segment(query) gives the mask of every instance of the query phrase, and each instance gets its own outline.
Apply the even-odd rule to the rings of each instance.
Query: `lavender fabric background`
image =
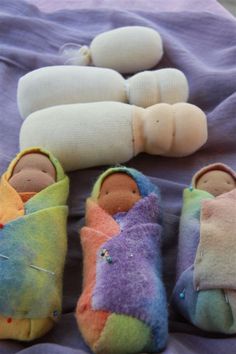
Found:
[[[182,192],[183,188],[189,183],[194,172],[205,164],[218,161],[228,164],[236,170],[235,150],[236,122],[235,116],[236,98],[236,20],[212,0],[207,1],[203,0],[159,1],[149,0],[141,2],[131,11],[131,1],[116,2],[115,7],[109,6],[107,1],[82,1],[71,10],[61,10],[56,12],[45,14],[32,5],[18,0],[1,0],[0,7],[0,105],[1,109],[0,124],[0,174],[4,171],[10,161],[18,151],[18,135],[22,121],[17,110],[16,97],[16,88],[19,77],[32,70],[42,66],[60,64],[61,61],[57,54],[60,46],[67,42],[77,42],[81,44],[88,44],[96,34],[119,26],[134,25],[150,26],[158,30],[163,38],[165,54],[158,68],[171,66],[183,70],[187,76],[190,84],[190,102],[196,104],[208,114],[209,139],[207,144],[195,155],[181,159],[156,157],[143,154],[131,161],[128,165],[138,169],[152,178],[152,181],[160,186],[163,200],[165,236],[164,245],[164,278],[169,297],[174,286],[177,238]],[[89,354],[89,350],[83,342],[77,328],[73,313],[77,299],[81,290],[81,251],[77,229],[83,225],[84,203],[96,178],[105,168],[95,168],[70,173],[71,185],[69,204],[70,211],[68,229],[69,250],[65,271],[63,309],[64,313],[59,324],[46,336],[32,343],[20,343],[12,341],[0,341],[0,354],[20,353],[29,354],[48,353]],[[215,354],[236,353],[236,338],[228,338],[210,337],[189,325],[175,314],[171,312],[170,323],[170,339],[165,354]]]

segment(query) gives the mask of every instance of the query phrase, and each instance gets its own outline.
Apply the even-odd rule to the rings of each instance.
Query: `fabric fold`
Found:
[[[230,334],[236,333],[236,323],[235,319],[236,309],[236,284],[235,277],[236,271],[235,254],[236,250],[235,246],[236,228],[236,209],[235,205],[236,189],[233,189],[218,196],[214,196],[206,191],[197,188],[197,183],[201,176],[210,171],[224,171],[236,180],[236,176],[234,171],[224,164],[216,163],[203,168],[194,175],[191,186],[184,190],[183,205],[180,224],[179,235],[177,270],[177,282],[173,294],[173,305],[185,318],[193,324],[202,329],[211,332]]]
[[[161,250],[162,228],[159,222],[160,216],[160,198],[156,188],[140,173],[128,168],[119,167],[106,171],[94,186],[92,197],[88,199],[86,206],[86,226],[81,229],[81,241],[84,258],[84,270],[83,291],[77,305],[77,321],[85,340],[95,353],[123,353],[125,340],[130,353],[135,353],[138,346],[138,351],[149,350],[158,351],[164,348],[167,338],[167,312],[166,297],[161,272]],[[102,183],[108,175],[117,172],[127,173],[134,178],[141,192],[142,198],[134,204],[132,208],[122,215],[122,225],[112,216],[99,206],[97,200]],[[96,318],[96,329],[87,327],[93,313]],[[120,333],[119,340],[116,336]]]
[[[66,225],[68,210],[66,203],[69,185],[67,176],[65,176],[60,163],[48,152],[39,148],[30,148],[18,154],[2,177],[0,184],[0,275],[0,311],[1,317],[0,322],[4,323],[10,316],[11,321],[0,334],[0,338],[8,338],[24,340],[31,340],[47,332],[60,317],[62,309],[62,279],[67,246]],[[28,153],[41,153],[47,156],[55,167],[57,181],[34,195],[24,204],[18,192],[12,187],[8,181],[17,162]],[[29,320],[29,327],[35,329],[29,331],[28,326],[21,334],[20,327]]]

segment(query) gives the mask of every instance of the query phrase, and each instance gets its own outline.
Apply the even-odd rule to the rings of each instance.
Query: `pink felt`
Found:
[[[92,295],[96,280],[96,268],[97,252],[108,239],[119,232],[119,227],[112,217],[102,210],[96,203],[90,199],[87,201],[86,218],[86,226],[82,228],[80,235],[83,252],[83,292],[77,304],[76,313],[76,317],[80,330],[90,347],[93,348],[96,344],[105,325],[110,313],[105,311],[94,311],[91,304],[92,302]]]
[[[218,288],[236,290],[236,256],[235,258],[236,250],[236,189],[234,189],[215,198],[203,201],[201,213],[201,219],[200,240],[195,261],[194,278],[195,288],[202,290]]]

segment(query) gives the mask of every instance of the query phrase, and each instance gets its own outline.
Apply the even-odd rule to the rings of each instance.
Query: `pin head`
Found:
[[[107,255],[106,260],[108,263],[112,263],[112,259],[111,256],[108,256]]]
[[[58,317],[59,316],[59,312],[56,310],[54,310],[53,313],[53,317]]]

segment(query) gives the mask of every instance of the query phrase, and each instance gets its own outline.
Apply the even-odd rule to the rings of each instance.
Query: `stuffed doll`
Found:
[[[66,171],[86,168],[99,165],[123,163],[142,152],[157,155],[179,157],[190,155],[202,146],[207,141],[207,123],[205,114],[196,106],[186,103],[178,103],[171,105],[163,103],[155,105],[145,109],[118,102],[97,102],[89,103],[54,106],[33,113],[24,120],[20,133],[20,148],[24,149],[35,144],[48,149],[59,158]]]
[[[60,317],[62,308],[62,278],[67,246],[66,223],[68,213],[66,203],[69,185],[68,179],[65,175],[59,162],[52,154],[40,148],[30,148],[17,155],[1,178],[0,187],[0,325],[0,339],[32,340],[41,336],[50,330]]]
[[[192,186],[184,191],[183,207],[180,225],[177,273],[177,283],[174,291],[173,302],[176,309],[190,322],[203,330],[228,334],[236,334],[236,262],[235,258],[236,250],[236,173],[225,165],[217,163],[203,168],[193,177]]]
[[[95,37],[91,43],[90,47],[67,44],[61,48],[61,54],[64,56],[66,64],[84,65],[92,65],[100,67],[110,68],[124,74],[130,74],[149,69],[155,66],[160,60],[163,54],[163,49],[162,40],[159,34],[156,30],[142,26],[128,26],[111,30],[100,34]]]
[[[66,66],[52,66],[38,69],[31,72],[20,78],[17,92],[18,108],[23,119],[35,111],[52,106],[66,104],[102,101],[118,101],[146,108],[157,103],[167,103],[171,104],[179,102],[186,102],[188,98],[188,83],[184,74],[180,70],[170,68],[153,71],[147,71],[139,73],[126,80],[117,72],[110,69],[90,67]]]
[[[95,353],[116,354],[148,352],[156,352],[164,349],[167,339],[167,308],[166,297],[161,272],[161,241],[162,237],[161,216],[161,203],[158,189],[142,174],[134,169],[123,167],[115,167],[107,170],[100,176],[95,184],[91,195],[86,204],[86,225],[81,230],[80,236],[83,252],[83,291],[76,308],[76,318],[81,332],[86,342]]]

